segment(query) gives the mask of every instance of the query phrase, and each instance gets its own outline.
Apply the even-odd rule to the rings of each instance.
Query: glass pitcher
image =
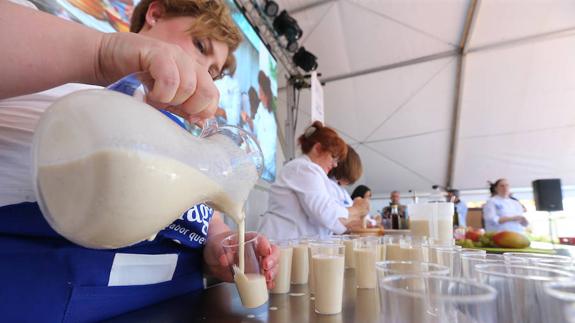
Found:
[[[198,203],[205,202],[230,216],[237,222],[243,219],[242,207],[263,169],[263,153],[254,138],[242,129],[230,126],[217,127],[213,122],[203,129],[200,136],[194,136],[151,106],[128,95],[102,89],[78,91],[56,101],[43,115],[35,132],[33,146],[33,174],[37,199],[44,216],[53,229],[76,244],[92,248],[116,248],[128,246],[149,238],[181,216],[186,210]]]

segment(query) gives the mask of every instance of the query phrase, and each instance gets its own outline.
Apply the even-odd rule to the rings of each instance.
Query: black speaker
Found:
[[[563,209],[562,200],[561,179],[540,179],[532,182],[535,203],[537,211],[562,211]]]

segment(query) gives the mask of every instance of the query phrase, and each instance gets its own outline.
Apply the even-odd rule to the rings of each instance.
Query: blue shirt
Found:
[[[483,207],[483,215],[485,223],[485,227],[486,231],[494,231],[498,232],[503,231],[512,231],[520,233],[524,233],[524,228],[518,221],[511,221],[500,224],[498,220],[502,217],[507,217],[521,215],[524,213],[523,206],[516,200],[509,198],[503,198],[499,196],[494,196],[488,200],[486,204]]]
[[[466,217],[468,210],[467,206],[466,206],[465,202],[464,202],[460,200],[459,202],[455,204],[455,207],[457,211],[458,215],[459,226],[465,227],[466,225]]]

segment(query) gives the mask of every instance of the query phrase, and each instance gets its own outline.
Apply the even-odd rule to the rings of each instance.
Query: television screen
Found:
[[[272,182],[275,178],[276,168],[275,157],[276,153],[277,125],[275,117],[275,112],[277,100],[277,64],[275,60],[233,0],[225,0],[232,14],[233,19],[242,32],[244,40],[235,53],[237,68],[233,75],[225,75],[221,80],[215,81],[221,96],[217,113],[218,123],[236,126],[244,129],[254,135],[262,150],[264,158],[264,170],[262,176],[264,180]],[[29,0],[40,9],[63,18],[81,23],[104,32],[129,31],[129,21],[134,7],[140,0]]]
[[[232,0],[227,1],[231,10],[233,19],[242,31],[244,40],[235,52],[237,63],[237,69],[233,75],[225,75],[221,80],[215,81],[221,95],[217,117],[219,123],[238,126],[252,133],[258,142],[262,150],[264,158],[264,170],[262,175],[263,179],[271,182],[275,179],[276,165],[275,157],[276,153],[277,127],[275,115],[277,96],[277,63],[245,17]]]

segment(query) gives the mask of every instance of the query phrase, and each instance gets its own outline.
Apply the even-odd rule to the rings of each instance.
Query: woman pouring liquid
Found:
[[[204,205],[194,205],[177,220],[159,233],[153,241],[144,241],[129,247],[109,250],[100,250],[81,247],[65,239],[48,225],[36,203],[31,179],[30,148],[35,125],[47,106],[59,97],[88,86],[75,84],[25,96],[0,101],[0,178],[0,254],[2,264],[0,268],[0,312],[5,322],[82,322],[102,320],[182,294],[203,289],[203,273],[231,282],[232,276],[221,248],[221,241],[231,233],[218,214]],[[18,49],[22,50],[22,59],[35,53],[29,48],[37,48],[53,58],[61,72],[52,68],[30,69],[28,62],[21,65],[22,73],[6,92],[1,93],[5,97],[24,93],[45,88],[46,84],[57,85],[64,81],[96,80],[83,75],[90,72],[104,73],[98,84],[107,84],[101,79],[118,77],[137,71],[148,71],[156,81],[149,98],[160,106],[174,106],[174,112],[190,121],[213,117],[219,95],[213,82],[223,71],[233,69],[235,62],[231,52],[236,49],[241,39],[238,29],[234,26],[226,6],[220,1],[185,0],[161,1],[142,0],[135,9],[132,19],[132,32],[141,34],[101,34],[80,25],[6,3],[0,3],[0,23],[4,32],[20,21],[28,21],[29,28],[18,32],[32,34],[17,40],[33,39],[35,43],[12,47],[1,55],[19,54]],[[270,288],[278,257],[276,249],[262,237],[257,250]],[[139,222],[135,221],[124,230],[137,230]],[[68,52],[75,53],[76,57],[60,60]],[[19,57],[5,57],[4,61],[19,62]],[[82,69],[77,62],[85,62],[90,67]],[[85,57],[99,57],[96,61],[88,61]],[[29,79],[29,85],[16,81]],[[41,71],[51,71],[50,75],[43,75]],[[49,35],[59,35],[58,41]],[[45,45],[50,39],[56,43]],[[57,48],[68,48],[60,53]],[[11,65],[8,71],[16,71]]]

